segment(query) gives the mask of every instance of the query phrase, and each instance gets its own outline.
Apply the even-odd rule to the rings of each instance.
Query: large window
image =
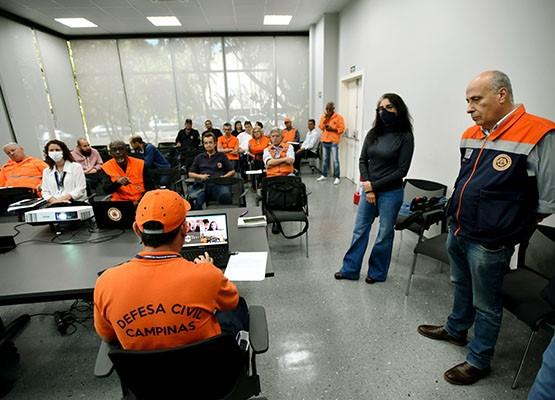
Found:
[[[76,75],[89,136],[93,144],[104,144],[114,139],[127,140],[130,134],[142,134],[149,142],[173,141],[186,118],[193,119],[194,126],[202,132],[205,119],[211,119],[215,127],[221,127],[224,122],[240,120],[262,121],[265,126],[283,126],[283,117],[288,116],[294,120],[294,125],[304,133],[308,110],[308,37],[200,37],[196,38],[169,38],[102,40],[77,40],[71,42]]]

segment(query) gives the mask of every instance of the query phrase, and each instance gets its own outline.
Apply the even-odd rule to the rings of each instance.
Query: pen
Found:
[[[238,252],[231,252],[229,253],[230,257],[232,255],[237,255],[240,253]]]
[[[246,210],[240,214],[240,218],[241,217],[245,216],[248,212],[248,210]]]

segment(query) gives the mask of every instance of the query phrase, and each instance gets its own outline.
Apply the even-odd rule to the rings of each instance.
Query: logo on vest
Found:
[[[116,208],[109,208],[107,212],[109,219],[115,222],[120,221],[122,217],[122,214],[120,210]]]
[[[505,154],[501,154],[497,156],[496,156],[493,161],[492,163],[493,167],[496,171],[504,171],[508,169],[511,165],[512,164],[512,160],[509,155]]]

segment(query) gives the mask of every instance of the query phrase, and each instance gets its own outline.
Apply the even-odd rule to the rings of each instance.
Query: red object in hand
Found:
[[[360,191],[355,191],[354,195],[353,196],[353,202],[355,205],[359,205],[360,199]]]

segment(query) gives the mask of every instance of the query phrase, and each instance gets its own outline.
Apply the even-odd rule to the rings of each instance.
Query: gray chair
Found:
[[[541,327],[547,328],[555,323],[555,308],[541,296],[541,291],[546,287],[550,280],[555,279],[555,227],[538,225],[528,242],[520,244],[518,258],[518,268],[508,273],[505,278],[502,291],[504,307],[530,328],[531,332],[512,384],[514,390],[517,386],[517,381],[534,338]]]
[[[268,350],[269,342],[266,314],[262,306],[249,306],[250,327],[249,334],[250,348],[246,351],[241,350],[233,336],[221,335],[188,345],[169,349],[142,351],[124,350],[115,346],[102,342],[98,353],[94,372],[97,377],[107,377],[115,369],[120,379],[124,399],[163,399],[246,400],[260,394],[261,388],[256,363],[256,355],[264,353]]]

